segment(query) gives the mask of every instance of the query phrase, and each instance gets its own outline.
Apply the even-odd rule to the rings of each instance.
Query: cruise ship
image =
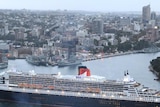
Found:
[[[160,91],[146,87],[137,82],[130,76],[128,72],[124,72],[124,78],[121,80],[109,80],[104,77],[95,75],[91,75],[90,70],[85,66],[79,66],[77,75],[61,75],[61,73],[53,74],[37,74],[34,70],[27,72],[18,71],[14,69],[1,73],[0,92],[0,101],[9,102],[19,103],[23,104],[38,105],[48,107],[160,107]]]

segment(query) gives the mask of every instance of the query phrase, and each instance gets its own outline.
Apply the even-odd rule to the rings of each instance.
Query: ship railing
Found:
[[[90,93],[76,92],[62,91],[50,90],[38,89],[22,88],[12,87],[2,85],[4,86],[1,86],[0,84],[1,88],[1,89],[10,90],[18,91],[22,92],[37,93],[47,94],[56,95],[71,96],[81,97],[96,98],[108,99],[123,100],[139,101],[150,102],[160,102],[160,98],[156,97],[147,97],[131,96],[123,95],[119,95],[119,93],[116,93],[116,94],[112,92],[113,93],[109,92],[94,93]]]
[[[125,95],[122,94],[124,93],[115,93],[117,94],[110,92],[109,93],[107,92],[104,94],[107,96],[111,96],[111,98],[121,99],[126,100],[127,99],[128,100],[141,101],[145,101],[154,102],[155,100],[155,102],[159,101],[160,103],[160,98],[155,96],[137,96],[137,94],[130,94],[129,96]]]
[[[160,102],[160,99],[155,98],[151,97],[153,98],[147,97],[148,98],[143,97],[139,97],[135,96],[131,97],[132,96],[124,96],[115,94],[111,93],[113,94],[109,93],[104,94],[100,93],[101,94],[97,93],[86,93],[76,92],[72,92],[58,91],[51,91],[52,94],[55,94],[69,96],[77,96],[81,97],[96,98],[111,99],[126,100],[137,101],[152,102]]]

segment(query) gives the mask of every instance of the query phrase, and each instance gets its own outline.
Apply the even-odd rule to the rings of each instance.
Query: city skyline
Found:
[[[116,1],[118,0],[111,0],[113,1],[105,0],[100,0],[102,1],[94,0],[78,0],[80,1],[74,0],[54,0],[31,0],[23,0],[23,3],[22,0],[12,0],[12,2],[9,0],[0,0],[1,4],[0,5],[0,9],[21,9],[38,10],[66,10],[76,10],[93,11],[111,12],[112,12],[134,11],[142,11],[142,7],[146,5],[151,5],[151,11],[155,11],[159,12],[160,8],[158,5],[160,2],[160,1],[148,0],[129,0],[131,1],[126,0],[122,0],[118,2]]]

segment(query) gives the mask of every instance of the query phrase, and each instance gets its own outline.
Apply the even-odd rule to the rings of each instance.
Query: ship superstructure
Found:
[[[58,106],[63,107],[67,106],[72,107],[128,107],[160,107],[160,91],[159,91],[145,87],[139,83],[137,83],[134,79],[130,77],[129,73],[127,71],[124,75],[124,79],[120,81],[112,80],[108,80],[101,76],[91,75],[91,74],[90,70],[86,67],[85,66],[81,66],[80,68],[79,66],[79,71],[78,75],[74,76],[72,75],[68,75],[64,76],[59,73],[57,74],[37,74],[33,71],[28,72],[30,73],[24,72],[18,72],[14,70],[8,71],[9,72],[3,74],[1,78],[0,92],[1,96],[0,99],[14,100],[18,102],[26,103],[26,101],[29,103],[41,104]],[[9,93],[15,94],[9,97],[3,97],[3,96],[5,92],[8,96]],[[14,96],[18,96],[22,97],[23,101],[18,98],[20,97],[16,97]],[[4,92],[3,94],[1,93]],[[79,103],[81,102],[82,104]]]
[[[43,65],[41,66],[48,66],[48,62],[47,57],[43,56],[27,55],[29,56],[26,56],[26,61],[31,64],[39,66]]]
[[[57,62],[58,67],[72,66],[79,65],[83,62],[82,58],[78,58],[76,55],[76,45],[78,41],[75,37],[75,39],[69,40],[62,40],[62,48],[66,48],[68,50],[66,52],[67,56],[66,55],[62,55],[67,57],[64,57],[59,61],[58,60],[58,64]]]

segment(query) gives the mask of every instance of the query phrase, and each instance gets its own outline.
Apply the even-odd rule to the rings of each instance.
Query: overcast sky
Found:
[[[0,9],[24,9],[41,10],[55,10],[59,9],[64,10],[62,9],[73,10],[78,10],[95,11],[101,11],[105,12],[118,11],[142,11],[142,7],[149,4],[151,5],[151,10],[154,11],[160,11],[160,0],[0,0]]]

